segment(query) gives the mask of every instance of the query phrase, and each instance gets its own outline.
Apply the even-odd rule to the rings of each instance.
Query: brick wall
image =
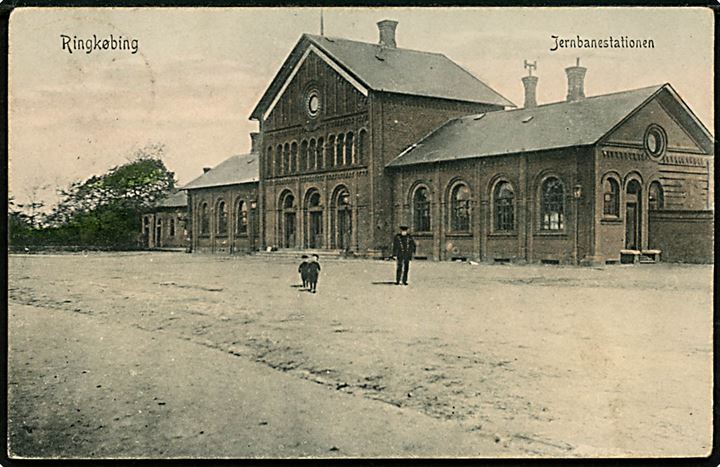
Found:
[[[712,211],[669,211],[652,211],[649,216],[649,239],[648,243],[650,248],[662,250],[662,261],[693,263],[714,263],[714,224]]]
[[[258,209],[252,210],[252,203],[257,201],[258,183],[243,184],[188,190],[188,203],[191,208],[192,250],[200,252],[221,253],[234,253],[250,251],[260,246],[258,227]],[[221,233],[219,227],[219,214],[220,202],[225,202],[225,207],[227,227],[225,233]],[[203,204],[207,204],[208,222],[208,229],[203,233],[201,220]],[[243,205],[245,208],[247,221],[244,230],[239,227]]]
[[[187,210],[184,208],[172,209],[166,208],[142,215],[141,228],[144,245],[149,248],[186,248],[188,241],[188,231],[186,231]]]
[[[369,217],[372,248],[389,252],[393,236],[401,221],[394,218],[393,205],[398,203],[393,198],[393,179],[385,168],[387,164],[409,146],[415,143],[452,118],[496,110],[501,107],[490,105],[387,93],[372,93],[370,101],[370,121],[372,137],[372,149],[373,157],[369,172],[372,194],[372,204]]]
[[[418,254],[434,259],[444,260],[461,257],[493,261],[502,259],[535,261],[550,260],[572,264],[575,255],[574,248],[577,241],[579,259],[585,257],[591,249],[594,196],[592,151],[583,149],[564,150],[511,155],[413,166],[395,170],[393,190],[395,217],[399,223],[407,223],[413,231],[412,197],[415,189],[420,185],[428,187],[431,197],[431,230],[426,233],[413,233],[418,241]],[[547,176],[558,176],[565,187],[564,210],[564,227],[561,231],[547,232],[540,229],[539,213],[540,207],[540,185]],[[496,231],[493,204],[493,192],[497,184],[504,181],[510,182],[514,191],[514,229],[510,231]],[[452,207],[450,197],[453,187],[458,183],[465,183],[471,190],[471,208],[470,227],[466,233],[453,232],[451,223]],[[576,241],[574,186],[579,183],[583,186],[583,197],[577,202],[580,213],[578,235]]]

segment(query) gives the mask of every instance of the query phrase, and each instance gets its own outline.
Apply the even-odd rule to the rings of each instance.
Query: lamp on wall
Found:
[[[578,184],[573,187],[573,197],[576,199],[578,199],[582,197],[582,186]]]

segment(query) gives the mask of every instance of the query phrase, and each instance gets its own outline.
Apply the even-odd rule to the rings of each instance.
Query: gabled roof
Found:
[[[155,205],[159,208],[174,208],[187,207],[187,192],[180,190],[176,190],[161,201]]]
[[[453,119],[406,150],[389,163],[387,167],[397,167],[410,165],[562,148],[595,144],[656,96],[662,95],[665,100],[684,109],[685,127],[689,129],[693,137],[709,154],[712,150],[712,137],[682,101],[669,84],[665,84],[627,91],[590,97],[574,102],[561,102],[514,110],[492,112]]]
[[[232,156],[212,169],[185,185],[182,189],[187,190],[220,186],[259,182],[259,171],[258,154],[254,153]]]
[[[259,119],[270,105],[276,95],[291,76],[294,68],[305,54],[308,48],[314,47],[318,49],[353,78],[370,90],[490,104],[511,108],[515,105],[443,54],[426,52],[400,48],[382,47],[378,44],[368,43],[339,38],[303,34],[251,114],[250,119]]]

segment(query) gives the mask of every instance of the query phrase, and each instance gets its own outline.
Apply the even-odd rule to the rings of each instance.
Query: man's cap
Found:
[[[308,257],[308,255],[302,255],[301,259],[302,258],[303,259],[307,259]]]
[[[407,230],[410,228],[406,225],[400,225],[400,230]]]

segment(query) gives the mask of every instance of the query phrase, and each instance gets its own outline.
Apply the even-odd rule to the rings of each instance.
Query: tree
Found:
[[[167,169],[161,158],[164,153],[164,146],[156,144],[144,147],[135,152],[128,163],[114,167],[104,174],[93,176],[82,182],[75,182],[66,190],[61,190],[62,200],[45,220],[47,227],[45,231],[49,243],[123,248],[136,245],[137,236],[140,231],[140,219],[139,212],[152,206],[173,190],[175,185],[174,174]]]
[[[10,196],[8,200],[8,241],[10,245],[21,245],[30,243],[30,239],[32,235],[32,221],[29,216],[21,211],[22,205],[15,204],[14,197]]]

